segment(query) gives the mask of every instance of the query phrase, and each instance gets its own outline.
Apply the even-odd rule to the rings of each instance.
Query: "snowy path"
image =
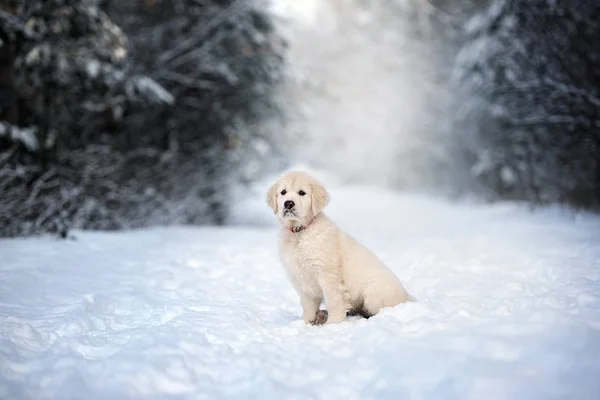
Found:
[[[260,228],[170,228],[121,233],[76,233],[77,240],[28,239],[0,240],[0,399],[127,399],[131,398],[246,399],[579,399],[600,399],[600,218],[587,215],[574,216],[554,209],[531,213],[512,205],[488,207],[449,204],[414,196],[402,196],[361,188],[334,189],[328,215],[370,247],[396,271],[419,302],[388,309],[370,320],[350,319],[343,324],[320,327],[304,326],[299,320],[300,306],[278,263],[276,253],[276,232],[271,225]],[[261,218],[272,219],[267,210],[260,208]]]

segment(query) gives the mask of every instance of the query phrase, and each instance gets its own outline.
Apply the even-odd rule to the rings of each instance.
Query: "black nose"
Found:
[[[284,205],[285,209],[292,209],[295,205],[294,201],[288,200],[284,202]]]

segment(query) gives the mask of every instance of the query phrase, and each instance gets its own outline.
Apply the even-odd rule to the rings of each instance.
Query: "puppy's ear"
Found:
[[[330,195],[322,184],[318,182],[316,182],[311,185],[311,199],[313,215],[317,215],[330,201]]]
[[[278,210],[277,195],[277,188],[278,184],[276,181],[269,189],[266,196],[266,201],[268,206],[273,210],[274,214],[277,214]]]

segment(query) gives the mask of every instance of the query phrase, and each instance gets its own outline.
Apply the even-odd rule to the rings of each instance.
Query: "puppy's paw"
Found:
[[[315,319],[312,321],[310,322],[314,325],[322,325],[326,323],[328,318],[328,311],[326,310],[319,310],[316,315]]]

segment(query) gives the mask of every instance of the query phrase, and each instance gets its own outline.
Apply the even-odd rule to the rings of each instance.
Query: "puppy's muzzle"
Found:
[[[294,207],[295,207],[295,203],[293,201],[289,200],[288,200],[284,202],[284,210],[283,212],[284,216],[295,216],[296,214]]]

